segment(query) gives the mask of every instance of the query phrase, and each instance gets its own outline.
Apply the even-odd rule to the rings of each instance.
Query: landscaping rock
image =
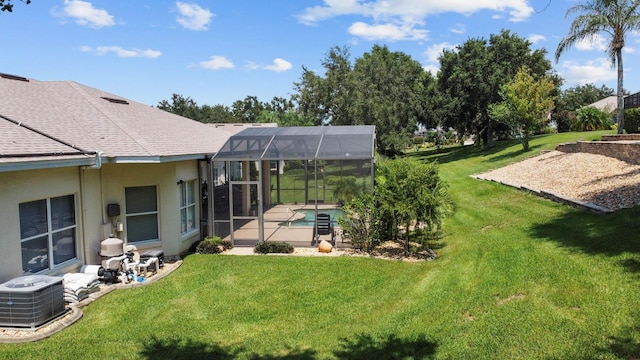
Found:
[[[322,240],[319,245],[318,250],[319,252],[328,253],[332,252],[333,246],[328,241],[324,240]]]

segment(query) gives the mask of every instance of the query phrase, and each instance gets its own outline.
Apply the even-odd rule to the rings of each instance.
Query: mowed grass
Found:
[[[156,359],[160,358],[181,359],[628,359],[640,357],[640,209],[629,209],[606,215],[586,213],[497,184],[473,179],[469,175],[495,168],[554,147],[557,143],[579,139],[598,138],[601,133],[570,133],[533,138],[531,151],[523,153],[518,142],[499,142],[494,150],[457,147],[411,154],[417,158],[440,163],[440,175],[448,182],[457,205],[456,214],[445,222],[446,236],[438,245],[439,259],[430,262],[412,263],[364,258],[318,258],[314,257],[187,255],[182,266],[166,278],[141,288],[116,290],[84,308],[84,318],[48,339],[30,344],[0,344],[0,358],[19,359]]]

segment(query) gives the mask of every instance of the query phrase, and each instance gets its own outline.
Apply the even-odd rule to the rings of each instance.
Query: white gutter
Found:
[[[95,154],[95,162],[93,165],[85,166],[81,167],[84,169],[100,169],[102,165],[102,157],[104,153],[103,151],[97,151]]]

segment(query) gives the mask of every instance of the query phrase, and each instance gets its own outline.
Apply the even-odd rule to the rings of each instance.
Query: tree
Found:
[[[189,97],[185,97],[179,94],[172,94],[171,102],[164,100],[160,101],[157,106],[159,109],[197,121],[200,121],[201,117],[200,109],[194,100]]]
[[[295,105],[292,99],[288,99],[281,97],[274,96],[274,98],[267,104],[265,104],[265,108],[270,111],[274,111],[278,113],[283,114],[291,110],[295,110]]]
[[[410,142],[418,122],[429,122],[424,102],[427,93],[425,89],[435,89],[435,82],[429,73],[425,72],[420,64],[409,56],[400,52],[392,52],[385,46],[374,45],[370,52],[366,53],[352,65],[347,48],[333,47],[322,62],[325,72],[323,76],[304,68],[301,81],[295,84],[297,92],[293,97],[302,113],[313,118],[316,125],[376,125],[378,137],[376,142],[378,151],[391,155],[401,152]]]
[[[483,110],[489,103],[487,98],[491,91],[488,81],[485,81],[485,73],[489,66],[487,50],[487,43],[485,39],[475,38],[466,41],[455,50],[445,50],[440,58],[440,71],[438,75],[438,89],[443,96],[449,99],[449,113],[443,117],[443,127],[452,127],[462,134],[486,134],[486,123],[483,118]],[[480,140],[480,135],[475,137]]]
[[[500,93],[502,101],[489,106],[489,114],[495,119],[510,126],[510,127],[522,144],[524,151],[528,151],[529,147],[529,139],[532,133],[532,130],[536,125],[547,121],[547,116],[553,107],[555,96],[556,85],[548,74],[537,79],[529,73],[530,70],[524,65],[517,73],[512,81],[502,86]]]
[[[14,4],[11,3],[11,0],[0,0],[0,11],[4,11],[11,12],[13,11]],[[27,5],[31,3],[31,0],[19,0]]]
[[[546,51],[543,49],[531,50],[531,42],[514,34],[507,30],[502,30],[500,34],[490,36],[489,40],[481,38],[470,39],[453,50],[445,50],[440,59],[440,72],[438,76],[438,88],[443,95],[444,99],[450,99],[449,113],[444,119],[444,125],[455,129],[461,134],[475,134],[477,139],[481,139],[487,147],[493,147],[494,135],[500,128],[496,128],[493,119],[489,116],[488,109],[489,104],[501,101],[499,92],[502,85],[510,81],[522,66],[527,66],[535,76],[543,76],[551,71],[551,64],[545,57]],[[559,79],[554,77],[554,81],[559,85]]]
[[[556,102],[556,105],[552,113],[552,118],[556,125],[558,132],[569,131],[575,119],[575,111],[583,107],[591,104],[615,94],[615,90],[604,85],[598,88],[593,84],[586,84],[569,88],[561,92]]]
[[[312,117],[303,114],[293,109],[287,111],[282,113],[275,111],[263,110],[256,120],[257,123],[276,123],[279,127],[302,126],[314,126],[314,121]]]
[[[410,145],[418,122],[423,122],[422,118],[424,111],[422,106],[425,96],[425,85],[433,81],[430,73],[424,71],[420,63],[414,60],[408,55],[401,52],[392,52],[385,46],[374,45],[372,50],[356,60],[353,72],[354,87],[354,99],[351,109],[351,114],[352,123],[372,125],[377,125],[377,143],[378,151],[393,156],[400,153]]]
[[[184,97],[183,95],[173,94],[171,101],[165,100],[160,101],[157,106],[159,109],[194,120],[205,123],[235,123],[242,122],[242,119],[237,119],[228,107],[223,105],[216,105],[212,107],[208,105],[198,106],[196,102],[189,97]]]
[[[260,102],[256,96],[246,96],[244,100],[239,100],[235,101],[232,105],[232,112],[235,118],[238,122],[245,123],[256,123],[259,116],[262,111],[265,110],[266,106],[264,103]]]
[[[219,104],[214,106],[204,105],[200,108],[202,115],[200,121],[206,123],[235,123],[239,122],[235,117],[228,106]]]
[[[607,53],[613,66],[617,65],[617,114],[618,134],[622,134],[624,127],[623,67],[622,49],[624,48],[626,35],[632,31],[640,29],[640,18],[638,11],[639,1],[635,0],[589,0],[585,3],[575,5],[567,10],[566,17],[577,14],[576,18],[571,23],[568,35],[560,41],[555,53],[555,59],[557,63],[562,54],[578,42],[585,40],[591,40],[603,33],[607,34],[610,38],[607,44]]]
[[[293,83],[297,92],[293,97],[303,114],[313,116],[315,125],[354,125],[350,113],[350,108],[353,101],[353,67],[350,60],[349,48],[335,46],[328,51],[322,64],[325,70],[323,77],[304,67],[300,82]]]

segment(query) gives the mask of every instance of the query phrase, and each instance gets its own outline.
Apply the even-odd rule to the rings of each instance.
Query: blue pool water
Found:
[[[280,224],[283,226],[287,225],[292,226],[307,227],[313,227],[315,223],[314,219],[315,217],[315,209],[297,209],[293,212],[305,214],[305,217],[298,220],[293,221],[289,224],[288,222]],[[346,216],[344,211],[340,209],[318,209],[318,213],[323,213],[330,214],[333,225],[337,225],[337,218]]]

